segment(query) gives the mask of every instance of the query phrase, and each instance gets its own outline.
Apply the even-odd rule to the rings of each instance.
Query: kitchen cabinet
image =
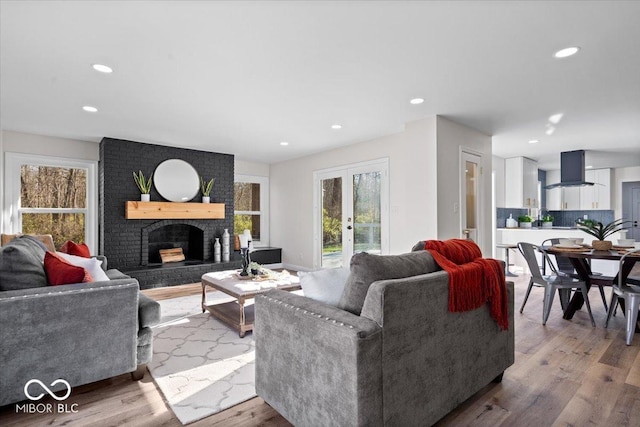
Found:
[[[546,190],[547,210],[581,210],[581,188],[585,188],[576,186],[577,187],[558,187]],[[560,181],[560,170],[556,171],[547,171],[547,182],[555,183]]]
[[[594,186],[587,186],[581,187],[580,196],[581,201],[580,205],[582,210],[603,209],[611,209],[611,169],[598,169],[594,170],[587,170],[585,173],[585,178],[587,182],[594,182]]]
[[[538,169],[536,161],[523,157],[516,157],[514,158],[509,158],[505,160],[505,207],[510,208],[539,208],[538,191]]]

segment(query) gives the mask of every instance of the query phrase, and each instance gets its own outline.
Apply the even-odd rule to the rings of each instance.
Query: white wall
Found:
[[[234,172],[237,176],[238,174],[244,175],[263,176],[269,177],[270,173],[270,165],[265,163],[261,163],[238,160],[236,157],[235,161]]]
[[[46,136],[24,133],[9,131],[2,131],[3,138],[3,152],[13,152],[33,154],[48,156],[63,157],[86,160],[99,161],[99,143]]]
[[[480,222],[478,229],[483,234],[478,242],[485,256],[491,256],[493,245],[491,198],[492,142],[491,137],[473,129],[463,126],[445,118],[437,116],[437,204],[438,208],[437,225],[437,231],[438,239],[462,238],[460,205],[461,175],[461,150],[466,149],[482,155],[479,207],[480,213]]]
[[[390,163],[390,253],[405,253],[419,240],[437,238],[437,180],[436,117],[430,117],[417,121],[408,123],[404,132],[331,150],[310,156],[271,165],[270,172],[271,198],[270,208],[271,218],[271,245],[283,248],[283,263],[308,268],[313,267],[313,171],[387,157]]]

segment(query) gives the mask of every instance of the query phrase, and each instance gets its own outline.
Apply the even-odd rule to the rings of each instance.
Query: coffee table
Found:
[[[254,318],[253,304],[245,305],[248,300],[252,299],[257,295],[276,288],[287,291],[292,291],[301,289],[298,277],[287,272],[278,273],[276,280],[246,280],[240,279],[236,270],[207,273],[202,276],[202,312],[208,311],[215,317],[239,332],[240,338],[244,337],[246,332],[253,330]],[[207,304],[206,291],[207,286],[222,292],[234,298],[236,301],[214,304]]]

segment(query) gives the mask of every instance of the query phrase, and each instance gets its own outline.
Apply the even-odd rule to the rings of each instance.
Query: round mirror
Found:
[[[196,170],[188,162],[178,159],[169,159],[159,164],[154,172],[153,181],[156,189],[161,196],[167,200],[174,202],[185,202],[189,201],[195,197],[199,190],[199,176]]]

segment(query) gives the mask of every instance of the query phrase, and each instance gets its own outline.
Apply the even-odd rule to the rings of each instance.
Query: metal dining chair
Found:
[[[625,259],[633,254],[640,253],[640,249],[636,249],[626,253],[620,258],[619,265],[618,282],[613,284],[612,289],[612,295],[605,324],[605,328],[607,328],[611,317],[618,303],[618,299],[621,298],[625,301],[626,335],[626,346],[631,345],[635,331],[638,315],[638,311],[640,308],[640,284],[636,284],[637,280],[629,281],[623,280],[622,269]]]
[[[569,300],[571,289],[582,293],[592,324],[595,328],[595,322],[592,313],[586,285],[584,281],[560,274],[551,262],[547,253],[544,249],[533,244],[525,242],[519,242],[517,245],[529,267],[532,276],[530,280],[520,312],[522,313],[523,311],[533,286],[544,287],[544,293],[542,325],[545,325],[550,313],[556,291],[558,292],[563,311],[567,307]],[[536,256],[536,251],[541,252],[543,257],[543,262],[547,262],[554,274],[550,275],[543,275],[540,270]]]
[[[557,272],[561,275],[566,275],[578,279],[580,279],[573,265],[569,259],[565,257],[553,255],[556,262],[555,267]],[[605,311],[609,310],[608,309],[603,283],[609,284],[613,279],[612,277],[602,275],[602,273],[597,272],[593,272],[590,276],[593,285],[598,287]],[[559,244],[560,238],[551,238],[543,241],[541,246],[545,246],[546,244],[553,245]],[[545,262],[543,257],[542,268],[542,274],[546,275],[546,265],[554,266],[551,263],[551,256],[548,256],[549,261]]]

